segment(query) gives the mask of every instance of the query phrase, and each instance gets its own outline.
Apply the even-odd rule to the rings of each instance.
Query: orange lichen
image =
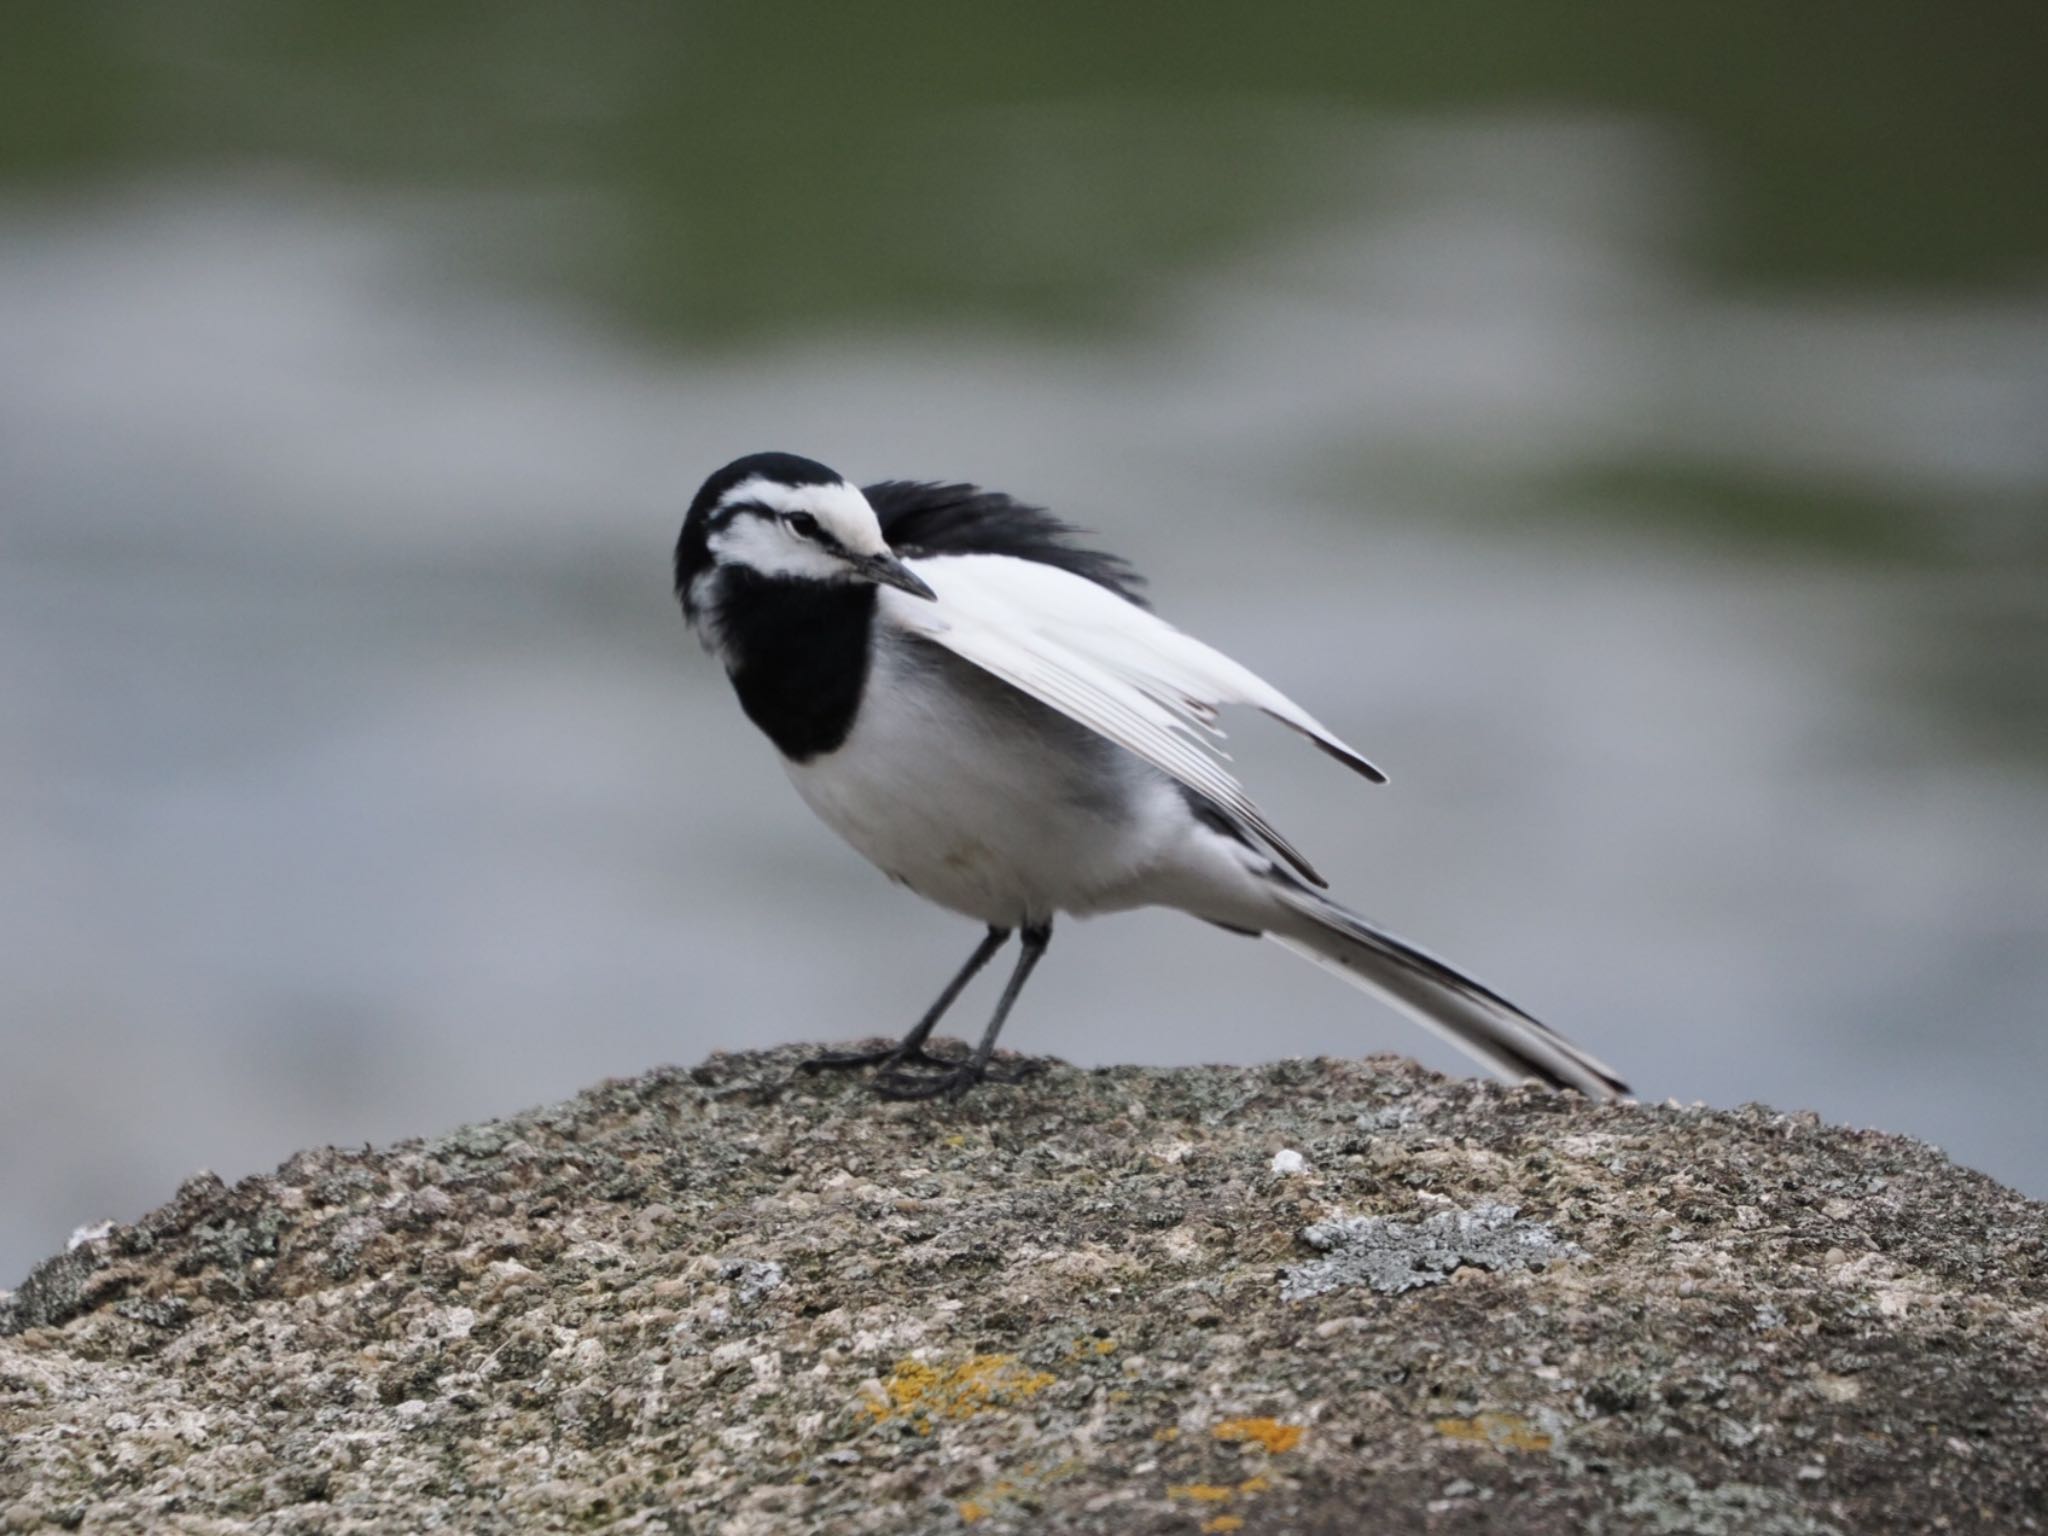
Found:
[[[1156,1430],[1153,1435],[1154,1441],[1160,1443],[1170,1443],[1179,1439],[1180,1431],[1177,1427],[1168,1426]]]
[[[928,1433],[934,1420],[964,1419],[986,1410],[1028,1400],[1056,1380],[1050,1373],[1027,1371],[1010,1355],[979,1355],[947,1368],[908,1358],[900,1361],[880,1386],[880,1396],[870,1396],[863,1410],[879,1422],[901,1417],[910,1419],[919,1433]]]
[[[1169,1485],[1166,1496],[1171,1500],[1183,1500],[1206,1504],[1222,1504],[1241,1498],[1253,1498],[1269,1490],[1273,1484],[1262,1475],[1244,1479],[1234,1487],[1216,1484],[1197,1483]],[[1241,1529],[1243,1518],[1233,1514],[1217,1514],[1201,1527],[1202,1531],[1227,1532]]]
[[[1439,1418],[1434,1423],[1437,1432],[1448,1438],[1487,1444],[1504,1451],[1525,1452],[1548,1451],[1554,1440],[1520,1415],[1492,1412],[1483,1412],[1471,1418]]]
[[[1212,1436],[1221,1441],[1247,1441],[1259,1444],[1270,1453],[1278,1454],[1292,1450],[1299,1444],[1305,1433],[1304,1426],[1284,1424],[1272,1418],[1241,1418],[1222,1422],[1212,1428]]]
[[[1086,1463],[1077,1457],[1068,1457],[1048,1466],[1033,1462],[1012,1468],[1013,1475],[1001,1476],[972,1490],[955,1508],[963,1524],[972,1525],[998,1514],[1003,1506],[1021,1498],[1029,1498],[1088,1469]]]

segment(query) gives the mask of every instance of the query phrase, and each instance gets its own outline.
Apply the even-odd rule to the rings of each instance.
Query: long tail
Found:
[[[1627,1087],[1610,1068],[1499,996],[1443,962],[1316,893],[1290,883],[1274,883],[1272,893],[1296,921],[1267,930],[1266,936],[1396,1007],[1504,1076],[1572,1088],[1594,1099],[1609,1100],[1629,1093]]]

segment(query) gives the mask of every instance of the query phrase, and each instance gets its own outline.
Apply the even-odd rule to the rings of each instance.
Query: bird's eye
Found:
[[[783,514],[783,523],[800,537],[815,538],[820,530],[817,518],[806,512],[791,512]]]

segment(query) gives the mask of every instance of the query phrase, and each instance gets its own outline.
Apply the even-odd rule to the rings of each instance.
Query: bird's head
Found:
[[[711,475],[699,490],[687,514],[675,553],[675,588],[687,614],[700,628],[721,600],[723,586],[731,581],[837,585],[887,585],[928,600],[935,594],[890,550],[874,511],[859,489],[817,461],[785,453],[760,453],[736,460]]]

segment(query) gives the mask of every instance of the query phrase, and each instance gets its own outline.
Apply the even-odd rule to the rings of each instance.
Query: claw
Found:
[[[874,1066],[890,1071],[906,1066],[951,1069],[957,1063],[930,1053],[920,1045],[905,1053],[898,1045],[866,1051],[827,1053],[807,1059],[799,1064],[799,1070],[807,1073],[831,1070],[851,1070]]]
[[[878,1074],[873,1087],[879,1097],[896,1101],[943,1099],[956,1103],[980,1083],[1014,1084],[1043,1069],[1041,1063],[1026,1061],[1006,1070],[970,1059],[964,1062],[943,1064],[950,1069],[929,1077],[911,1077],[893,1069]]]
[[[965,1063],[946,1072],[924,1077],[911,1077],[898,1072],[879,1074],[874,1084],[874,1090],[880,1098],[896,1101],[928,1100],[943,1097],[955,1102],[982,1079],[983,1074]]]
[[[999,1069],[992,1065],[986,1068],[984,1074],[985,1080],[991,1083],[1007,1085],[1021,1082],[1046,1070],[1048,1065],[1043,1061],[1024,1060],[1007,1069]]]

